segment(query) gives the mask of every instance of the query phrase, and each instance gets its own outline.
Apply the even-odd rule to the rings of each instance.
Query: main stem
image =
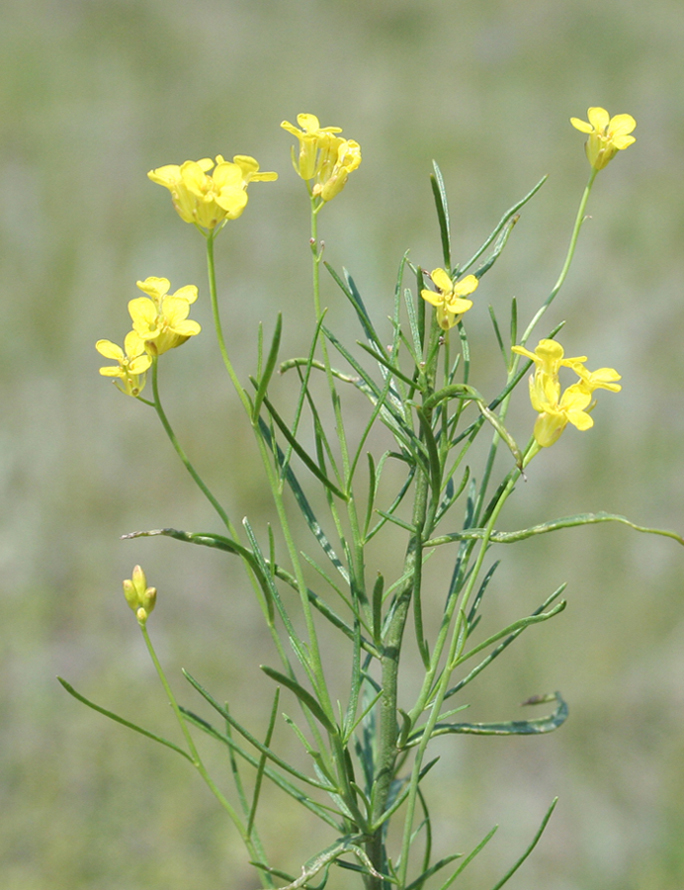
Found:
[[[383,640],[381,659],[381,682],[382,686],[376,767],[371,824],[376,827],[366,846],[366,851],[376,870],[382,873],[387,873],[386,853],[383,838],[385,823],[379,824],[387,805],[399,753],[397,747],[398,731],[397,714],[399,666],[402,641],[412,596],[421,594],[414,590],[418,562],[422,560],[423,542],[430,536],[431,528],[426,528],[430,488],[430,481],[427,472],[419,471],[417,477],[412,519],[412,525],[415,530],[408,544],[403,573],[406,580],[397,595],[392,605],[392,614]],[[442,333],[434,320],[426,352],[432,359],[424,371],[425,377],[424,398],[428,395],[433,382],[438,356],[436,340]],[[380,890],[385,882],[373,876],[366,878],[370,890]]]

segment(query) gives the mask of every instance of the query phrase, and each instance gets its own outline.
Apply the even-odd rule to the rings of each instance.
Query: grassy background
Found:
[[[119,585],[138,561],[161,592],[152,627],[161,655],[186,699],[178,671],[184,665],[259,727],[270,689],[255,665],[273,658],[238,568],[225,559],[166,541],[120,542],[121,532],[165,525],[197,530],[216,527],[209,508],[183,474],[149,411],[113,391],[97,374],[96,338],[122,339],[135,280],[156,274],[204,288],[202,240],[172,212],[167,195],[144,176],[150,168],[206,155],[248,153],[282,176],[276,185],[253,185],[248,211],[220,239],[218,252],[229,341],[242,375],[252,372],[255,325],[286,310],[285,356],[304,349],[310,302],[305,201],[288,161],[290,139],[277,125],[308,110],[362,143],[364,164],[320,220],[330,262],[351,269],[375,318],[383,319],[402,253],[431,269],[441,259],[428,178],[432,157],[438,160],[448,184],[458,256],[469,256],[505,210],[547,172],[550,179],[524,216],[477,298],[504,308],[515,294],[527,319],[556,280],[587,171],[580,136],[567,122],[595,103],[637,117],[637,143],[598,177],[572,274],[548,321],[567,319],[566,349],[623,372],[622,395],[601,394],[596,429],[582,436],[571,430],[535,463],[504,524],[509,528],[583,510],[609,509],[643,523],[682,528],[682,330],[684,101],[682,59],[684,7],[674,0],[600,2],[585,0],[375,0],[367,4],[313,0],[8,0],[0,13],[0,255],[3,322],[0,328],[0,482],[2,489],[0,637],[0,856],[3,886],[9,890],[249,887],[256,885],[234,833],[187,765],[75,703],[55,682],[57,673],[106,706],[171,735],[170,718]],[[566,579],[571,607],[551,624],[528,632],[476,693],[475,711],[484,719],[515,717],[518,700],[558,687],[571,704],[571,719],[558,733],[540,739],[462,739],[444,746],[436,786],[440,850],[468,849],[497,821],[502,827],[463,886],[490,887],[526,845],[553,795],[561,799],[541,846],[509,887],[555,890],[679,890],[684,884],[684,636],[681,553],[676,544],[601,526],[507,549],[490,605],[491,624],[518,618]],[[212,384],[220,364],[207,336],[168,356],[164,373],[166,402],[182,440],[235,517],[267,518],[268,503],[235,398]],[[279,866],[292,869],[330,839],[269,795],[276,815],[265,830]],[[484,343],[477,381],[486,393],[500,380],[484,311],[468,330]],[[513,405],[514,431],[523,439],[531,419],[524,392]],[[347,313],[330,285],[331,319],[344,328]],[[192,312],[208,329],[207,293]],[[335,873],[330,886],[347,886],[346,873]]]

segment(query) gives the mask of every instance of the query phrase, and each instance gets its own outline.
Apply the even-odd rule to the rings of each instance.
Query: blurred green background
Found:
[[[0,545],[0,874],[7,890],[255,887],[234,831],[186,763],[72,701],[54,679],[59,673],[96,701],[175,738],[175,729],[120,586],[138,561],[161,592],[151,631],[183,701],[195,704],[179,673],[186,666],[247,721],[263,728],[270,689],[256,665],[274,658],[237,563],[166,540],[121,542],[118,535],[141,527],[217,528],[211,511],[179,466],[152,414],[99,378],[95,339],[122,340],[136,280],[155,274],[201,286],[193,316],[209,329],[202,239],[173,213],[167,193],[145,178],[150,168],[208,155],[246,153],[281,175],[277,184],[251,186],[249,209],[218,240],[219,269],[229,341],[242,376],[253,372],[255,326],[286,310],[283,355],[302,353],[311,324],[306,201],[289,162],[290,138],[278,124],[308,110],[362,144],[363,164],[320,220],[328,261],[351,269],[375,319],[388,315],[397,264],[404,250],[429,269],[442,261],[428,177],[435,157],[449,189],[457,255],[468,257],[499,219],[544,173],[550,176],[476,296],[504,311],[514,294],[528,320],[557,278],[588,167],[570,119],[596,104],[635,115],[637,143],[598,176],[573,269],[547,324],[566,319],[566,350],[623,373],[622,395],[601,394],[595,429],[583,436],[573,430],[536,460],[501,524],[508,529],[583,510],[610,509],[644,524],[681,529],[684,488],[683,297],[684,8],[678,0],[558,0],[372,0],[366,4],[342,0],[6,0],[0,12],[0,251],[2,275],[0,470],[3,498]],[[504,563],[490,594],[489,621],[507,623],[537,606],[561,581],[568,581],[569,609],[553,623],[528,631],[475,690],[478,719],[517,718],[519,700],[559,688],[570,703],[571,718],[555,735],[514,740],[461,738],[444,745],[436,782],[439,851],[469,850],[496,821],[502,827],[462,885],[489,888],[524,849],[554,794],[561,800],[536,854],[507,886],[551,890],[680,890],[684,883],[684,640],[681,549],[674,542],[604,526],[567,532],[501,551]],[[163,377],[166,406],[187,449],[238,521],[246,512],[263,526],[269,506],[236,398],[216,381],[220,363],[207,335],[168,356]],[[292,870],[331,839],[269,794],[273,817],[265,832],[278,865]],[[485,311],[468,328],[483,343],[476,381],[484,392],[495,392],[501,378]],[[533,417],[522,391],[511,412],[513,431],[524,440]],[[334,324],[357,334],[331,282],[325,284]],[[349,874],[336,872],[329,886],[349,886]],[[207,750],[218,770],[227,766],[221,753]]]

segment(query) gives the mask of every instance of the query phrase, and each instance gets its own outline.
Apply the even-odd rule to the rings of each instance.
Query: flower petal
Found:
[[[107,339],[101,339],[96,342],[95,347],[98,352],[105,357],[117,361],[122,361],[125,357],[124,353],[120,346]]]
[[[571,124],[578,130],[584,133],[589,134],[593,132],[593,128],[591,124],[574,117],[570,119]]]
[[[606,109],[599,107],[590,107],[588,110],[588,117],[589,121],[596,131],[603,133],[610,123],[610,117]]]

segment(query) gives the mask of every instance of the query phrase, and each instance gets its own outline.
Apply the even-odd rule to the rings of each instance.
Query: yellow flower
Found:
[[[274,181],[278,174],[271,172],[259,172],[259,166],[255,159],[248,156],[236,155],[231,163],[218,154],[214,163],[209,157],[196,161],[187,161],[180,165],[167,165],[148,172],[148,177],[153,181],[169,189],[175,208],[183,220],[211,230],[231,219],[239,217],[248,203],[247,186],[252,181]]]
[[[197,321],[187,319],[191,304],[197,299],[197,288],[193,286],[185,286],[172,295],[167,293],[170,284],[167,279],[149,278],[142,282],[138,282],[138,287],[149,295],[129,301],[128,307],[133,323],[133,329],[143,342],[147,351],[154,355],[159,355],[182,344],[191,336],[198,334],[201,328]]]
[[[301,130],[286,120],[281,123],[281,127],[299,139],[299,153],[297,157],[293,146],[292,153],[292,160],[295,171],[305,181],[315,180],[312,189],[312,194],[320,197],[325,203],[340,193],[346,183],[349,173],[358,168],[361,162],[361,153],[359,144],[352,140],[347,140],[337,135],[342,132],[340,127],[320,127],[319,120],[314,114],[299,114],[297,120]]]
[[[337,160],[329,174],[325,180],[316,184],[313,189],[313,195],[319,194],[324,201],[329,201],[339,193],[346,183],[349,173],[357,169],[361,162],[360,144],[352,140],[341,140],[337,148]]]
[[[534,437],[539,446],[548,447],[557,441],[569,422],[582,432],[593,426],[593,420],[589,413],[593,408],[592,397],[594,390],[601,388],[616,392],[622,388],[616,381],[622,378],[613,368],[602,368],[594,372],[588,371],[584,365],[587,356],[565,358],[562,346],[556,340],[542,339],[533,353],[521,346],[513,346],[513,352],[534,360],[535,372],[529,379],[530,398],[533,409],[539,413],[534,428]],[[558,376],[561,367],[568,367],[577,374],[580,380],[570,386],[561,394],[561,384]]]
[[[145,574],[140,566],[136,565],[133,570],[131,579],[123,580],[124,595],[130,607],[136,614],[139,624],[144,627],[148,617],[155,606],[157,593],[156,588],[148,587]]]
[[[581,385],[591,393],[596,389],[602,388],[614,392],[619,392],[622,386],[616,382],[622,378],[613,368],[601,368],[594,372],[590,372],[581,364],[573,365],[573,369],[578,375],[581,381]]]
[[[117,366],[107,366],[100,368],[100,375],[116,378],[113,382],[124,393],[136,397],[142,392],[145,384],[145,373],[151,365],[151,359],[145,350],[145,344],[135,331],[131,331],[127,335],[124,342],[124,350],[113,342],[105,339],[98,340],[95,345],[98,352],[106,358],[111,359],[117,362]]]
[[[593,419],[585,410],[591,403],[591,393],[580,384],[569,386],[559,399],[560,384],[558,390],[547,381],[545,386],[542,377],[530,376],[530,397],[533,409],[539,413],[534,428],[534,438],[541,447],[548,447],[556,442],[569,422],[582,431],[593,427]]]
[[[307,181],[317,176],[321,167],[329,156],[333,145],[335,149],[335,158],[337,149],[335,134],[343,132],[340,127],[332,127],[320,128],[319,119],[314,115],[305,113],[297,115],[297,122],[302,129],[300,130],[288,121],[283,121],[280,126],[298,138],[300,146],[298,160],[295,160],[295,151],[293,146],[292,153],[293,166],[295,170],[302,179]],[[330,166],[334,165],[334,158]]]
[[[428,289],[422,289],[421,297],[436,308],[437,320],[442,330],[448,330],[459,322],[463,316],[473,305],[472,301],[464,298],[475,291],[480,281],[472,274],[459,281],[454,283],[444,269],[438,268],[431,273],[432,280],[439,289],[438,293]]]
[[[606,110],[600,107],[590,107],[588,111],[588,123],[574,117],[570,119],[572,125],[580,131],[590,135],[584,147],[591,166],[598,170],[603,169],[615,155],[618,150],[623,150],[635,142],[635,137],[630,135],[636,126],[636,120],[629,114],[622,114],[616,115],[611,118]]]
[[[170,287],[170,281],[165,278],[149,277],[143,281],[136,282],[137,287],[150,297],[158,308],[161,306],[164,299],[167,295]],[[195,302],[198,296],[198,290],[196,286],[192,285],[186,285],[175,292],[174,297],[185,299],[189,304]]]
[[[541,339],[535,349],[534,353],[521,346],[513,346],[512,351],[531,359],[536,365],[535,373],[540,372],[550,377],[557,377],[559,371],[562,366],[574,368],[577,364],[587,360],[586,356],[570,358],[564,358],[564,350],[559,342],[549,339]]]

